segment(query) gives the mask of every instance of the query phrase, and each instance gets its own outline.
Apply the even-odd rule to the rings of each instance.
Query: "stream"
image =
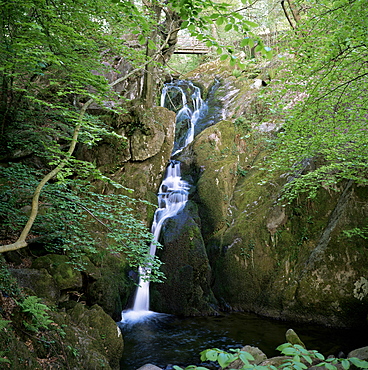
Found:
[[[285,333],[290,327],[295,330],[308,349],[315,349],[327,356],[331,354],[338,356],[341,350],[345,355],[353,349],[368,345],[368,334],[365,329],[357,330],[333,329],[316,325],[298,324],[264,318],[250,313],[232,313],[219,316],[187,318],[179,318],[174,316],[161,314],[152,319],[132,325],[121,326],[125,344],[123,357],[121,361],[121,370],[135,370],[147,363],[153,364],[163,369],[172,369],[170,364],[184,367],[190,364],[201,365],[199,354],[202,350],[215,347],[224,350],[232,348],[240,348],[246,344],[258,347],[269,357],[278,355],[277,346],[285,342]],[[213,364],[201,364],[211,369],[217,369]]]

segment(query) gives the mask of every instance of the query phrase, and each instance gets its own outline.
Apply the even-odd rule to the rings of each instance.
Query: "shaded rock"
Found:
[[[85,299],[90,306],[97,304],[103,308],[105,312],[109,315],[116,321],[121,321],[121,313],[133,287],[133,281],[127,277],[127,265],[125,259],[121,256],[108,254],[104,257],[104,261],[98,268],[100,276],[89,280],[85,288]]]
[[[69,258],[64,255],[50,254],[38,258],[32,262],[32,268],[37,269],[46,269],[55,281],[59,289],[60,290],[73,289],[77,289],[82,287],[82,276],[81,272],[75,269],[70,262]]]
[[[125,163],[119,164],[119,169],[111,175],[112,179],[130,189],[135,189],[133,194],[123,190],[121,192],[134,198],[146,200],[152,202],[153,206],[142,202],[134,204],[134,211],[138,218],[144,222],[149,226],[152,219],[157,201],[157,192],[161,182],[172,153],[175,122],[175,113],[161,107],[156,107],[149,111],[141,113],[143,127],[138,129],[131,139],[135,142],[130,149],[134,154],[133,159]],[[145,127],[144,122],[148,121],[148,128],[152,126],[152,131],[149,130],[144,134]],[[155,142],[156,135],[161,139]],[[145,136],[145,141],[140,140]],[[161,143],[160,147],[157,143]],[[116,192],[116,188],[112,191]]]
[[[58,303],[60,297],[60,293],[59,288],[52,276],[48,272],[46,269],[43,268],[39,270],[33,269],[8,269],[11,273],[16,279],[18,283],[22,288],[26,288],[31,290],[30,294],[36,295],[44,299],[46,303],[50,305],[54,305]]]
[[[98,363],[98,358],[105,358],[104,362],[107,362],[110,367],[114,369],[118,369],[123,350],[123,340],[122,335],[114,320],[112,320],[110,316],[106,314],[100,306],[96,305],[88,309],[83,305],[78,303],[73,309],[66,311],[70,317],[71,321],[83,332],[83,335],[77,335],[76,341],[74,340],[75,344],[80,350],[82,355],[87,358],[89,362],[94,362]]]
[[[282,226],[287,221],[287,217],[285,213],[285,208],[284,208],[280,206],[274,206],[272,210],[268,220],[267,223],[267,228],[273,236],[276,232],[279,226]]]
[[[211,271],[199,226],[195,221],[198,217],[197,212],[197,208],[193,202],[188,201],[184,209],[176,216],[166,220],[162,226],[160,241],[164,248],[156,253],[164,263],[162,270],[166,276],[166,280],[161,284],[152,284],[152,306],[156,311],[168,313],[172,313],[189,316],[194,315],[206,314],[215,312],[211,306],[215,303],[210,286],[210,281]]]
[[[6,352],[2,353],[2,357],[6,356],[6,357],[11,363],[8,365],[4,363],[0,366],[3,369],[22,369],[41,370],[42,368],[38,361],[37,354],[30,348],[25,345],[13,331],[5,328],[0,331],[0,343],[2,343],[1,350]]]
[[[347,357],[349,358],[354,357],[358,358],[362,360],[368,361],[368,346],[360,348],[354,350],[350,352],[349,353]]]
[[[194,166],[201,170],[197,185],[197,192],[199,208],[199,213],[202,220],[202,230],[205,241],[213,234],[225,227],[229,214],[229,206],[237,179],[236,175],[237,163],[237,154],[233,150],[235,144],[234,139],[235,133],[233,124],[227,121],[223,121],[204,130],[195,140],[192,146],[192,150],[194,155]]]
[[[268,366],[273,366],[277,367],[277,368],[288,360],[292,358],[291,357],[283,356],[277,356],[275,357],[274,357],[267,359],[259,364],[261,366],[265,366],[270,367]]]
[[[150,110],[139,111],[139,116],[140,128],[134,132],[130,140],[132,159],[134,161],[143,161],[149,158],[153,157],[161,151],[165,140],[173,143],[173,125],[175,121],[175,114],[165,108],[159,107],[155,107]]]
[[[190,73],[189,78],[208,91],[215,77],[222,82],[216,94],[223,111],[223,119],[228,119],[227,123],[221,122],[201,132],[191,146],[180,154],[178,160],[183,159],[190,169],[195,171],[198,180],[196,196],[192,198],[199,204],[202,221],[201,228],[213,274],[213,291],[218,300],[222,299],[224,309],[247,310],[278,319],[320,323],[324,325],[346,327],[367,325],[368,299],[366,277],[368,273],[368,256],[365,237],[349,234],[347,230],[365,230],[368,213],[368,186],[358,186],[349,181],[337,183],[335,191],[328,191],[321,186],[313,201],[302,195],[294,202],[283,207],[277,204],[284,185],[301,173],[270,173],[265,182],[265,172],[257,170],[265,167],[265,160],[271,152],[261,142],[272,138],[269,128],[280,127],[281,121],[272,117],[270,122],[261,122],[268,108],[254,95],[254,78],[268,81],[276,64],[269,62],[257,64],[246,61],[244,70],[237,77],[219,60],[202,65]],[[303,174],[318,167],[318,159],[311,160],[306,158]],[[194,154],[194,160],[190,161],[190,154]]]
[[[266,360],[267,360],[267,356],[257,347],[254,347],[247,345],[240,350],[250,353],[253,356],[254,360],[250,360],[249,363],[254,365],[258,365]],[[239,369],[243,368],[244,363],[240,360],[237,360],[233,362],[225,369]]]
[[[144,365],[138,369],[136,370],[162,370],[162,369],[154,365],[150,364],[145,364],[147,365]]]
[[[86,146],[81,145],[78,149],[76,154],[79,158],[96,164],[96,167],[103,171],[111,172],[111,170],[116,168],[117,164],[120,164],[128,161],[131,159],[131,155],[129,146],[129,142],[127,138],[121,138],[113,137],[115,138],[104,139],[97,145],[92,149]],[[125,134],[124,130],[117,130],[117,134],[123,135]]]

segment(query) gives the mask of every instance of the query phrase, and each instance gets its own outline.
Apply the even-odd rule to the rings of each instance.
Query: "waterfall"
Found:
[[[164,86],[161,96],[161,105],[177,112],[176,120],[175,141],[172,156],[180,152],[189,144],[193,141],[196,123],[207,111],[207,104],[201,99],[200,89],[187,81],[178,81],[174,83],[169,83]],[[158,207],[155,212],[151,231],[154,237],[154,241],[150,246],[150,253],[153,257],[156,252],[156,242],[159,238],[162,225],[165,220],[178,214],[184,207],[188,199],[189,184],[181,178],[180,162],[175,160],[171,159],[166,171],[164,179],[160,186],[158,194]],[[136,322],[141,320],[156,313],[149,310],[149,280],[150,270],[148,266],[147,268],[139,267],[139,284],[135,293],[133,308],[122,312],[122,322]],[[190,101],[188,101],[185,91],[190,91]]]
[[[207,106],[206,102],[202,100],[200,89],[188,81],[180,81],[168,83],[164,86],[161,97],[161,106],[165,107],[176,112],[176,123],[174,147],[172,156],[174,156],[180,152],[193,141],[195,134],[195,126],[199,119],[206,115],[207,111]]]
[[[157,241],[159,237],[162,225],[165,220],[178,214],[183,208],[188,198],[189,184],[181,179],[180,166],[180,162],[172,160],[166,170],[166,175],[160,187],[158,195],[158,207],[155,213],[151,231],[154,236],[154,240]],[[139,281],[139,285],[136,291],[134,303],[132,311],[141,312],[149,311],[149,276],[150,272],[149,268],[145,268],[139,267],[139,273],[140,277]],[[151,243],[150,248],[150,254],[155,256],[156,250],[156,243]]]

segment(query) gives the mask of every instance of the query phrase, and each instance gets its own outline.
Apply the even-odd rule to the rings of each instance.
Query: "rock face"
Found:
[[[281,206],[277,202],[288,174],[276,173],[264,183],[264,172],[257,169],[262,167],[267,152],[261,138],[266,138],[275,123],[266,127],[262,125],[252,131],[241,121],[235,119],[220,122],[206,129],[196,137],[192,145],[180,154],[178,158],[194,179],[196,191],[192,198],[198,205],[201,222],[201,231],[211,267],[213,283],[212,290],[222,309],[248,310],[270,317],[344,327],[366,324],[368,309],[368,252],[365,239],[359,235],[359,230],[364,230],[368,216],[367,187],[355,185],[352,181],[339,184],[335,191],[331,192],[321,187],[315,200],[311,201],[301,197],[291,205]],[[234,113],[237,101],[243,114],[251,112],[253,108],[262,109],[248,96],[252,86],[247,86],[248,95],[232,77],[227,78],[222,74],[222,86],[227,86],[234,94],[222,97],[222,105]],[[201,72],[192,76],[200,80]],[[210,85],[208,81],[203,81],[207,89]],[[221,86],[217,92],[223,93]],[[308,163],[312,167],[318,164]]]
[[[246,142],[238,141],[238,134],[232,123],[223,121],[207,129],[198,136],[191,148],[195,158],[192,164],[199,175],[197,186],[197,194],[203,234],[214,278],[213,291],[218,300],[224,302],[223,308],[228,307],[235,310],[249,310],[271,317],[304,321],[311,321],[336,326],[350,326],[365,322],[368,310],[368,296],[366,275],[368,276],[368,253],[364,239],[344,233],[345,230],[363,229],[368,213],[367,188],[354,186],[351,182],[341,184],[338,192],[330,193],[321,187],[316,201],[300,199],[293,204],[283,207],[276,204],[284,179],[278,174],[265,185],[261,185],[263,174],[252,165],[262,166],[262,149],[255,150]]]
[[[154,107],[150,109],[145,109],[140,106],[133,106],[128,114],[115,117],[106,116],[101,118],[114,128],[121,137],[107,139],[101,142],[97,146],[90,149],[85,146],[80,147],[77,154],[78,158],[97,163],[97,167],[115,181],[134,191],[130,196],[136,199],[148,200],[156,205],[156,193],[158,189],[167,164],[170,158],[173,147],[175,120],[175,113],[161,107]],[[149,224],[153,216],[154,208],[142,203],[137,210],[141,219]],[[117,191],[111,189],[107,191]]]
[[[153,288],[151,305],[156,311],[188,316],[214,313],[213,307],[216,302],[212,294],[210,287],[210,283],[211,271],[199,225],[197,222],[199,221],[197,207],[193,202],[189,201],[186,205],[183,211],[176,216],[165,221],[162,228],[160,241],[164,247],[162,250],[157,253],[164,264],[162,269],[166,276],[165,284],[158,284]]]

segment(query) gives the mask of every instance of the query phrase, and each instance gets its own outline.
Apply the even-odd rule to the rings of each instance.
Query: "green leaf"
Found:
[[[226,60],[229,56],[228,54],[223,54],[222,56],[221,54],[220,60],[222,61]]]
[[[330,363],[327,363],[326,361],[325,366],[328,370],[335,370],[337,369],[336,366]]]
[[[155,50],[156,49],[156,45],[155,44],[152,40],[148,40],[148,48],[152,50]]]
[[[302,355],[302,356],[304,359],[306,361],[310,364],[312,364],[312,360],[310,356],[306,355]]]
[[[214,350],[209,350],[211,351],[206,352],[206,359],[212,361],[216,361],[218,356],[218,352]]]
[[[219,27],[220,26],[224,23],[225,19],[225,18],[221,16],[222,17],[218,17],[216,20],[216,23]]]
[[[233,25],[230,23],[228,23],[225,27],[224,29],[226,33],[227,32],[232,29]]]
[[[219,364],[222,368],[224,368],[230,364],[234,359],[234,357],[227,353],[220,353],[218,356],[217,360]]]
[[[352,364],[359,368],[366,368],[364,369],[368,368],[368,362],[355,357],[352,357],[348,359]]]
[[[248,20],[244,20],[244,23],[251,27],[258,27],[258,24],[254,22]]]
[[[255,52],[262,52],[264,50],[263,45],[259,44],[255,47]]]
[[[245,364],[248,361],[254,361],[254,357],[250,353],[245,351],[241,351],[239,355],[239,357]]]
[[[3,320],[5,319],[0,318],[0,330],[3,330],[8,324],[12,322],[13,321],[7,320]]]
[[[144,35],[139,35],[138,38],[138,43],[139,41],[140,45],[144,45],[146,42],[147,41],[146,37],[142,36]]]
[[[297,354],[298,352],[295,348],[291,347],[287,347],[289,348],[284,348],[282,351],[283,354],[287,356],[292,356]]]
[[[279,345],[276,349],[281,352],[286,348],[288,348],[292,346],[290,343],[286,343]]]
[[[320,353],[316,352],[315,354],[316,358],[323,361],[324,359],[325,361],[325,356]]]
[[[342,367],[346,370],[348,370],[350,367],[350,363],[347,359],[343,359],[341,362]]]
[[[240,43],[240,46],[243,47],[247,46],[249,44],[250,40],[250,38],[246,37],[247,38],[242,39]]]

